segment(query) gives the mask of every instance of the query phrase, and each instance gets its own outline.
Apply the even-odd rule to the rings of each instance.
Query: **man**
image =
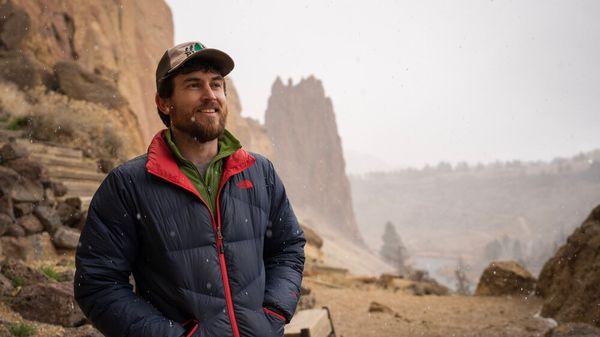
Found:
[[[305,238],[286,196],[284,187],[269,160],[262,156],[244,151],[233,135],[224,128],[227,115],[225,76],[234,68],[233,60],[222,51],[207,48],[197,41],[178,45],[165,52],[156,71],[157,94],[156,101],[159,115],[168,128],[156,134],[146,154],[129,161],[111,171],[94,195],[76,254],[75,298],[87,317],[105,336],[235,336],[283,336],[283,326],[293,316],[299,297],[303,267]],[[129,282],[130,273],[135,279],[135,294]]]

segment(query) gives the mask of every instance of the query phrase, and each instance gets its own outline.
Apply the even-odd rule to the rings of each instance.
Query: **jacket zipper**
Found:
[[[217,247],[219,255],[219,260],[221,267],[222,275],[225,291],[227,307],[229,312],[230,320],[234,337],[240,337],[240,336],[234,312],[233,303],[228,277],[225,258],[224,253],[222,246],[222,241],[223,237],[221,228],[222,228],[221,218],[220,213],[220,196],[222,189],[226,182],[227,181],[223,181],[220,186],[217,193],[216,202],[216,206],[217,220],[216,224],[217,242]],[[214,216],[213,219],[214,222]]]
[[[226,301],[233,333],[234,337],[240,337],[236,319],[233,308],[233,304],[226,266],[224,251],[222,247],[222,241],[223,237],[221,229],[220,208],[220,193],[226,181],[225,180],[219,188],[216,200],[216,205],[217,221],[215,221],[215,217],[208,204],[199,194],[197,191],[192,191],[207,208],[211,217],[211,224],[216,235],[216,242],[222,278],[223,279]]]

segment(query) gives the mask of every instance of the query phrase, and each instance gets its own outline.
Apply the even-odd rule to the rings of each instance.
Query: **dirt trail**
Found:
[[[401,292],[393,292],[380,289],[361,289],[354,287],[336,289],[312,282],[311,278],[305,278],[305,284],[310,287],[317,300],[316,307],[326,306],[330,308],[338,337],[386,337],[419,336],[429,337],[440,336],[473,337],[477,336],[486,337],[527,337],[542,336],[549,327],[549,323],[542,319],[534,317],[541,307],[541,300],[536,298],[527,299],[461,296],[416,296]],[[387,306],[397,313],[399,317],[385,313],[368,313],[368,307],[373,300]]]

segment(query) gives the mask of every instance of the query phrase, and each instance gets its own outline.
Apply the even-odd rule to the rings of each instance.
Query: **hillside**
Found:
[[[413,258],[413,262],[430,265],[435,269],[445,269],[445,274],[452,270],[458,257],[463,256],[469,265],[476,269],[493,258],[509,258],[523,261],[529,269],[537,273],[556,248],[585,217],[590,209],[600,201],[600,150],[566,158],[558,158],[549,163],[539,162],[521,162],[497,163],[473,167],[463,164],[455,167],[442,163],[435,167],[426,167],[422,169],[408,169],[385,173],[374,173],[350,177],[354,207],[362,233],[372,248],[379,249],[384,225],[388,220],[394,223]]]

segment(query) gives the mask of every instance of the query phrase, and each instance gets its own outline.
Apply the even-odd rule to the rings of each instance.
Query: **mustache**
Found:
[[[196,112],[201,112],[201,110],[206,109],[213,109],[217,112],[221,112],[222,110],[219,104],[217,103],[212,103],[208,104],[205,104],[198,106],[193,110]]]

